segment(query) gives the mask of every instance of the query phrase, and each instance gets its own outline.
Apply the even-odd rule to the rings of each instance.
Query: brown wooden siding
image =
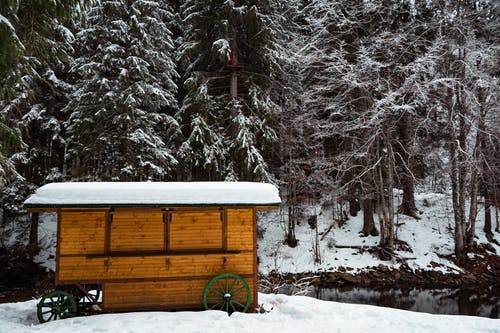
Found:
[[[256,242],[255,209],[249,207],[220,209],[216,208],[166,209],[129,209],[121,208],[111,211],[107,209],[98,210],[64,209],[60,211],[59,218],[58,267],[56,277],[57,283],[64,284],[92,282],[103,284],[104,306],[106,310],[161,309],[189,307],[202,307],[202,294],[207,283],[214,276],[223,273],[234,273],[244,277],[251,289],[252,304],[256,305],[257,291]]]
[[[253,211],[250,207],[249,209],[227,209],[227,249],[230,251],[254,251],[254,230]]]
[[[201,308],[203,303],[203,295],[204,289],[211,278],[204,279],[183,280],[175,281],[156,281],[140,282],[118,283],[106,283],[103,297],[105,310],[147,309],[150,308],[166,309],[170,307],[175,308],[189,307],[196,308]],[[247,278],[246,280],[250,287],[253,285],[253,278]],[[251,301],[254,305],[253,292],[251,289]]]
[[[161,209],[151,210],[144,209],[144,210],[117,209],[112,213],[112,217],[110,231],[110,252],[130,252],[153,251],[160,251],[164,250],[165,240],[163,217],[163,213]]]
[[[223,245],[222,236],[222,231],[223,223],[221,210],[207,210],[203,211],[174,211],[170,212],[169,239],[169,250],[195,250],[222,249]]]
[[[78,281],[90,281],[116,279],[155,278],[183,278],[193,276],[210,276],[228,272],[239,274],[253,274],[253,253],[248,252],[233,254],[197,254],[175,255],[140,256],[106,257],[90,258],[83,256],[61,256],[58,275],[59,281],[73,282]]]
[[[60,232],[59,247],[59,255],[86,254],[104,254],[106,211],[66,211],[62,210],[59,215],[60,219],[58,228]]]

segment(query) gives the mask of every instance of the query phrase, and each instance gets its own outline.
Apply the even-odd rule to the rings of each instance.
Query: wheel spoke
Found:
[[[214,305],[210,307],[210,309],[214,309],[222,303],[225,303],[223,301],[218,303],[217,303]]]
[[[232,293],[230,292],[232,292],[235,285],[237,281],[237,279],[233,279],[233,282],[231,286],[228,290],[228,292]]]
[[[219,297],[207,297],[207,300],[221,300],[221,298]]]
[[[225,292],[224,287],[220,284],[220,280],[217,280],[216,282],[219,287],[220,290],[224,293]]]
[[[233,299],[237,298],[240,299],[247,299],[248,297],[249,296],[240,295],[236,295],[231,297]]]
[[[234,306],[233,303],[234,302],[229,302],[230,305],[234,313],[235,312],[237,311]]]
[[[209,289],[209,290],[223,297],[224,295],[224,294],[214,289],[210,288]]]
[[[240,291],[246,288],[244,287],[246,286],[243,286],[237,289],[237,290],[232,293],[235,294],[236,294]]]
[[[247,307],[243,304],[237,301],[234,301],[232,302],[239,305],[243,308]]]

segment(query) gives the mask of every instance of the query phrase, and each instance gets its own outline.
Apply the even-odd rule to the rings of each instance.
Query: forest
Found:
[[[14,224],[36,249],[37,235],[22,203],[37,187],[53,181],[248,181],[269,182],[279,185],[287,212],[287,245],[296,246],[294,231],[301,205],[324,198],[343,203],[336,219],[364,210],[363,235],[379,236],[380,256],[390,259],[395,247],[394,216],[398,213],[420,219],[414,196],[418,187],[452,195],[455,260],[461,264],[473,248],[478,205],[484,205],[484,231],[491,242],[499,231],[500,181],[500,110],[499,101],[500,3],[492,0],[195,0],[155,1],[139,0],[0,0],[0,225]],[[397,189],[403,192],[402,204],[396,206],[392,198]],[[13,231],[3,227],[2,241]]]

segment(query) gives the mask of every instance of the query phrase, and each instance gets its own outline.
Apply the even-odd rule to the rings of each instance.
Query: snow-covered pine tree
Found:
[[[270,145],[276,141],[275,118],[280,109],[276,102],[277,90],[273,82],[276,42],[274,34],[272,16],[272,7],[269,1],[213,1],[187,0],[180,7],[183,34],[179,49],[178,59],[183,76],[182,103],[177,116],[181,120],[183,133],[186,138],[179,155],[182,165],[188,166],[183,177],[199,179],[256,180],[269,180],[273,178],[266,159],[271,151]],[[196,136],[197,132],[208,133],[203,136]],[[215,141],[218,146],[210,147]]]
[[[71,50],[71,35],[61,23],[69,19],[78,12],[81,4],[80,0],[42,2],[28,0],[4,1],[0,6],[0,71],[0,124],[2,131],[0,138],[0,149],[3,155],[0,159],[0,166],[4,174],[15,174],[15,164],[28,161],[20,158],[19,152],[31,149],[31,141],[36,140],[40,134],[37,129],[29,128],[25,116],[33,107],[38,108],[43,104],[54,98],[57,94],[50,77],[45,74],[51,71],[48,66],[58,66],[68,59],[68,54]],[[20,171],[27,179],[32,180],[29,174],[24,174],[24,168]],[[41,169],[50,168],[45,162]],[[11,160],[12,155],[17,158]],[[31,151],[28,155],[33,156]]]
[[[62,157],[64,152],[63,140],[60,135],[61,105],[64,100],[64,91],[53,70],[62,69],[72,49],[70,44],[72,36],[63,24],[79,13],[84,4],[79,0],[65,0],[43,1],[19,0],[17,1],[3,1],[0,6],[0,101],[0,221],[17,221],[11,224],[2,224],[13,226],[14,233],[20,235],[19,241],[22,246],[27,237],[30,222],[22,205],[25,198],[40,184],[47,180],[48,176],[60,175]],[[29,239],[33,249],[37,249],[37,225],[34,223]]]
[[[77,85],[65,110],[69,115],[67,123],[68,135],[68,158],[72,163],[71,177],[98,179],[144,180],[149,178],[166,179],[171,177],[177,162],[171,153],[172,145],[178,130],[178,124],[172,116],[177,108],[175,78],[177,74],[172,58],[173,44],[168,26],[173,17],[168,1],[149,1],[141,0],[127,1],[99,1],[87,12],[87,23],[77,35],[76,46],[79,54],[72,66],[71,72]]]

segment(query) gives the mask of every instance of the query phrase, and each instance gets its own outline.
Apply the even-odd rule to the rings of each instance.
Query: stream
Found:
[[[426,313],[437,314],[467,315],[494,318],[500,318],[499,314],[500,306],[500,289],[498,286],[479,290],[467,289],[421,289],[417,288],[401,289],[373,289],[353,287],[349,288],[338,288],[328,289],[317,287],[311,287],[298,293],[302,295],[314,297],[321,300],[360,304],[365,304],[381,306]],[[280,291],[286,294],[296,294],[298,292],[289,286]]]

